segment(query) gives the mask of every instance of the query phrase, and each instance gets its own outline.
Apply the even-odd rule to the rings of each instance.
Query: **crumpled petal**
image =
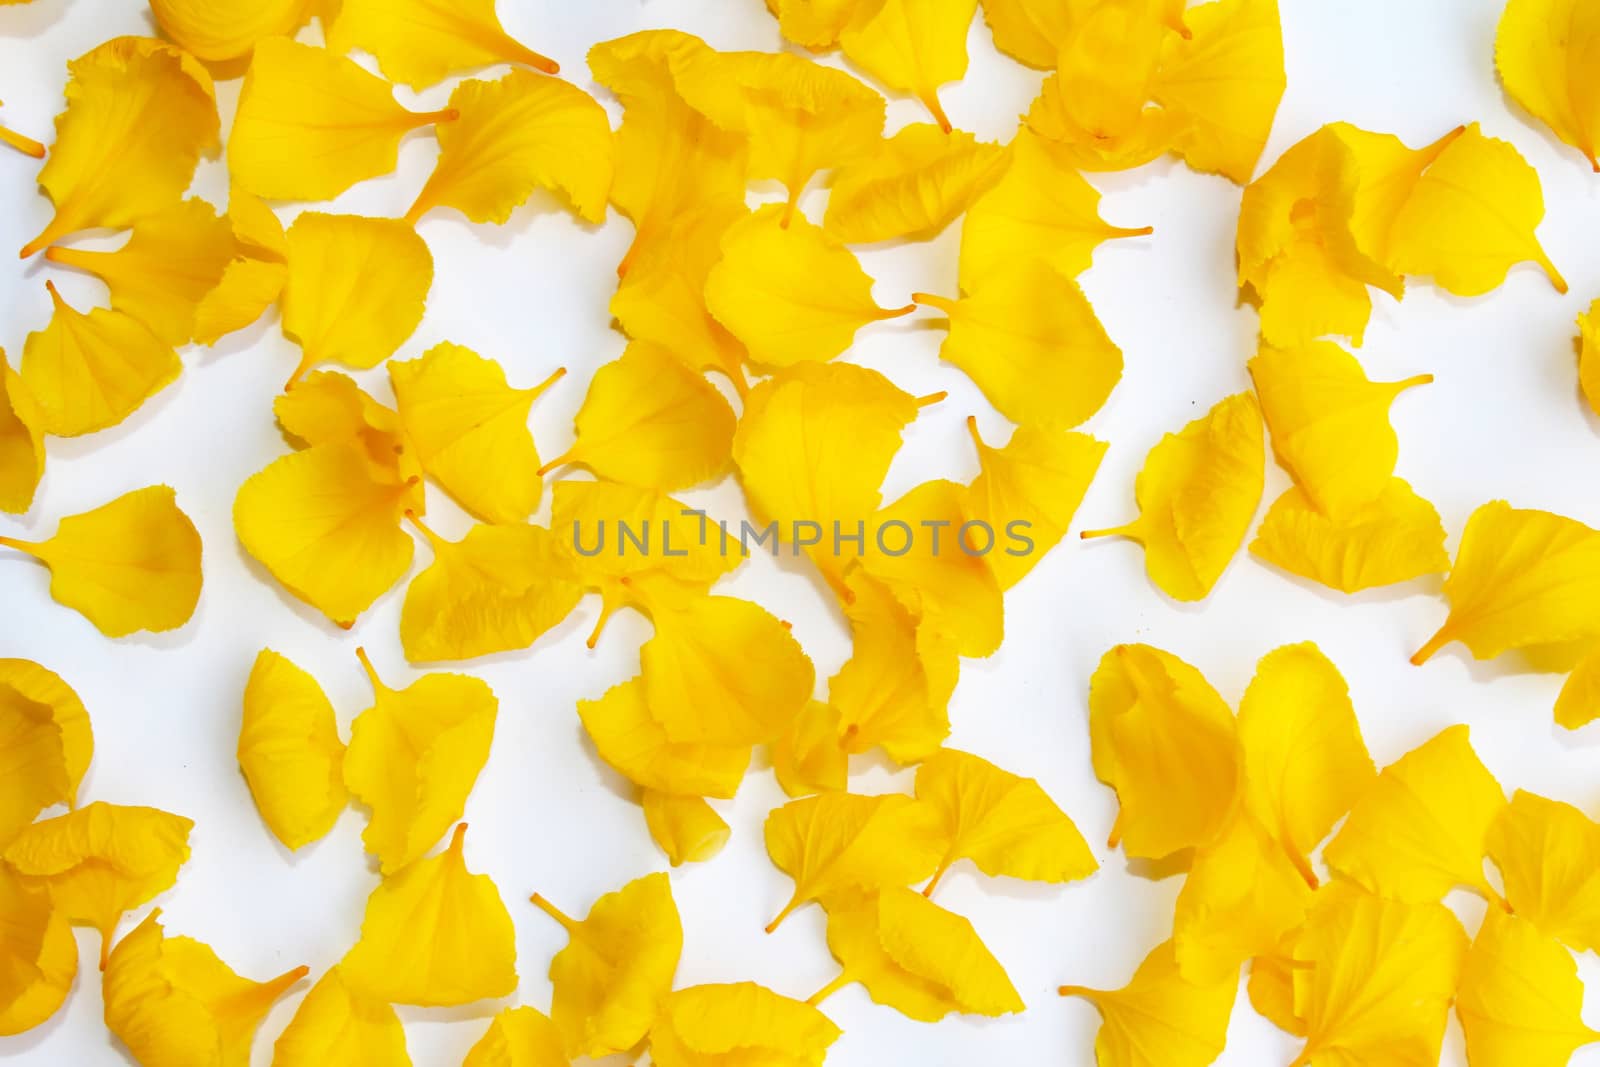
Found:
[[[695,797],[732,798],[740,786],[751,757],[751,746],[723,745],[672,741],[651,713],[643,680],[636,678],[611,688],[599,700],[579,700],[577,712],[600,757],[620,774],[643,789],[662,794]]]
[[[1391,478],[1377,499],[1340,520],[1325,516],[1298,487],[1289,489],[1272,503],[1250,546],[1251,554],[1292,574],[1347,593],[1402,582],[1448,570],[1450,560],[1444,546],[1446,533],[1436,509],[1400,478]]]
[[[731,827],[703,797],[665,793],[645,788],[640,798],[647,825],[652,838],[667,856],[672,867],[708,861],[718,855],[731,836]]]
[[[1125,986],[1116,990],[1098,990],[1076,985],[1061,986],[1060,995],[1083,997],[1093,1004],[1103,1020],[1095,1042],[1095,1058],[1100,1067],[1133,1067],[1144,1064],[1160,1064],[1164,1067],[1206,1067],[1222,1053],[1238,985],[1235,974],[1216,981],[1196,982],[1184,977],[1178,966],[1172,941],[1168,940],[1149,952]]]
[[[698,985],[674,991],[663,999],[658,1017],[648,1036],[651,1061],[659,1067],[714,1067],[729,1063],[771,1064],[777,1067],[822,1067],[828,1048],[842,1035],[840,1029],[815,1007],[780,995],[752,982]]]
[[[881,242],[897,238],[924,239],[937,234],[1000,180],[1011,161],[1006,147],[977,140],[972,134],[958,130],[947,132],[932,124],[912,124],[901,129],[873,154],[836,172],[823,226],[832,237],[846,244]]]
[[[352,1067],[410,1067],[403,1027],[393,1007],[352,987],[337,964],[329,969],[307,994],[274,1045],[272,1063],[278,1067],[321,1067],[335,1063]]]
[[[245,687],[237,756],[253,798],[270,830],[291,851],[326,835],[347,804],[347,793],[341,770],[345,747],[339,736],[333,707],[314,677],[270,648],[259,652]]]
[[[943,84],[961,79],[967,71],[966,41],[978,0],[884,0],[876,4],[862,7],[840,34],[839,42],[847,58],[892,89],[910,94],[921,100],[944,131],[953,129],[938,99],[937,90]]]
[[[218,63],[249,56],[263,39],[291,35],[312,15],[314,5],[306,0],[151,0],[151,11],[162,31],[186,51],[205,62]]]
[[[6,360],[4,350],[0,348],[0,511],[15,514],[25,513],[30,507],[44,473],[46,458],[42,431],[43,415],[28,385]]]
[[[551,75],[559,71],[558,63],[531,50],[506,32],[496,14],[496,0],[344,0],[327,31],[329,48],[341,53],[358,48],[375,56],[385,75],[416,90],[432,85],[454,73],[498,63],[520,64]]]

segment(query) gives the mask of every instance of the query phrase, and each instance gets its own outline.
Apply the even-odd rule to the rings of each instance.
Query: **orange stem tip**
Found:
[[[1319,887],[1320,881],[1309,860],[1299,849],[1288,846],[1284,846],[1285,851],[1292,864],[1309,887],[1314,890]]]
[[[6,144],[35,159],[43,159],[46,154],[46,148],[42,143],[0,126],[0,143]]]
[[[1420,666],[1427,662],[1435,653],[1450,642],[1453,638],[1448,622],[1440,628],[1426,644],[1410,657],[1410,662],[1416,666]]]
[[[786,918],[801,906],[805,902],[794,896],[764,929],[769,935],[775,932]]]
[[[39,235],[22,248],[18,258],[27,259],[48,247],[72,231],[70,223],[64,221],[58,212]]]
[[[1119,527],[1096,529],[1080,531],[1080,540],[1086,540],[1106,537],[1123,536],[1137,539],[1136,528],[1136,523],[1129,523]]]
[[[596,647],[609,621],[618,609],[618,604],[603,604],[600,615],[596,622],[595,626],[586,641],[586,647],[592,650]]]
[[[539,893],[535,892],[530,896],[530,902],[540,909],[569,932],[569,934],[576,930],[578,923],[560,910]]]
[[[918,304],[912,303],[896,308],[879,308],[873,318],[880,321],[902,317],[914,313],[918,308]]]
[[[568,372],[566,367],[560,367],[541,383],[529,390],[532,399],[536,399],[565,377]]]
[[[915,304],[936,309],[944,313],[948,316],[954,313],[958,302],[953,299],[933,294],[917,292],[912,294],[912,300]]]
[[[369,680],[375,691],[381,692],[386,691],[388,687],[383,683],[364,648],[358,647],[355,653]]]
[[[942,390],[937,392],[916,398],[915,403],[919,408],[934,405],[948,398],[948,392]]]
[[[536,473],[542,478],[558,468],[574,463],[574,457],[577,450],[575,446],[556,458],[551,460],[538,469]]]
[[[1060,996],[1067,997],[1081,997],[1093,1001],[1097,999],[1101,991],[1079,985],[1060,985],[1057,991]]]
[[[853,979],[845,972],[841,972],[838,976],[807,999],[806,1004],[815,1007],[841,989],[852,983]]]
[[[925,898],[930,898],[950,868],[950,863],[947,861],[942,863],[935,873],[921,892]]]
[[[70,308],[52,280],[47,280],[45,284],[47,291],[51,298],[55,309],[58,311]]]
[[[284,386],[284,392],[289,392],[298,382],[315,364],[316,360],[308,353],[302,350],[302,358],[287,380]]]
[[[267,1000],[275,1000],[290,988],[310,974],[310,968],[304,964],[281,975],[262,983],[257,991]]]
[[[981,435],[978,424],[978,421],[975,415],[969,415],[966,419],[966,424],[969,434],[977,448],[981,451],[987,447]]]
[[[1122,837],[1123,812],[1119,809],[1107,839],[1107,847],[1111,849],[1116,849],[1120,844]]]
[[[946,114],[939,99],[936,89],[928,89],[918,95],[940,127],[943,132],[947,134],[952,132],[953,126]]]
[[[1110,226],[1105,228],[1109,239],[1115,239],[1148,236],[1153,234],[1155,228],[1148,226],[1133,228]]]
[[[1434,375],[1430,373],[1424,373],[1401,380],[1389,383],[1396,393],[1415,387],[1433,383],[1435,379]]]
[[[447,852],[459,854],[464,850],[464,838],[469,824],[463,820],[455,826]]]

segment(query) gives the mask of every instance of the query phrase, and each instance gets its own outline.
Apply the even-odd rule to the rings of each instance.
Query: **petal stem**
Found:
[[[764,928],[766,933],[770,935],[775,932],[786,918],[806,902],[796,894],[790,900],[770,923]]]
[[[536,472],[540,477],[544,477],[556,469],[574,463],[576,454],[578,450],[576,445],[571,449],[541,466]]]
[[[565,929],[571,936],[577,932],[579,924],[556,907],[546,898],[536,892],[530,896],[530,902],[543,911]]]
[[[805,1001],[808,1005],[815,1007],[841,989],[849,985],[854,981],[846,971],[841,971],[841,973]]]
[[[958,303],[956,300],[934,294],[917,292],[912,294],[912,300],[916,304],[936,309],[942,312],[947,316],[953,316]]]
[[[919,98],[925,105],[944,133],[948,134],[952,132],[953,127],[943,108],[937,92],[937,88],[929,88],[918,93]]]
[[[935,890],[951,867],[953,861],[947,856],[942,862],[928,883],[921,892],[925,898],[930,898]]]
[[[391,691],[380,678],[364,648],[359,646],[356,650],[356,655],[367,676],[374,691],[379,694]]]
[[[915,403],[918,408],[923,408],[931,406],[941,402],[948,398],[948,391],[940,391],[915,398]]]
[[[1413,665],[1420,666],[1427,662],[1435,653],[1454,639],[1448,619],[1445,623],[1423,647],[1410,657],[1410,661]]]
[[[40,557],[40,547],[37,543],[24,541],[0,535],[0,546],[7,547],[36,558]]]
[[[0,143],[8,145],[35,159],[43,159],[46,154],[46,148],[42,143],[0,126]]]

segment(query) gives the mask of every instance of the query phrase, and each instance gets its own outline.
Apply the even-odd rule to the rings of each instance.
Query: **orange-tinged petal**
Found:
[[[119,942],[106,963],[103,983],[105,1023],[140,1063],[211,1064],[220,1067],[247,1067],[255,1032],[274,1002],[309,972],[303,966],[261,983],[238,976],[203,943],[186,937],[168,937],[158,921],[161,909],[155,909],[142,923]]]
[[[626,1051],[638,1043],[657,1020],[661,1001],[671,990],[682,947],[682,927],[668,876],[656,872],[596,899],[582,920],[571,919],[537,892],[531,902],[564,927],[569,941],[552,959],[548,975],[553,987],[551,1016],[568,1055],[598,1057]]]
[[[416,114],[395,101],[391,85],[342,55],[271,36],[257,46],[244,82],[228,144],[229,174],[235,182],[256,196],[284,200],[329,200],[361,181],[394,171],[400,142],[412,130],[435,123],[450,124],[456,116],[453,110]]]
[[[946,132],[931,124],[912,124],[901,129],[873,154],[836,172],[825,217],[824,227],[835,239],[848,244],[879,242],[897,238],[924,239],[937,234],[1000,180],[1009,164],[1009,153],[1004,146],[978,141],[972,134],[959,130]]]
[[[417,861],[384,880],[368,898],[360,938],[339,964],[343,977],[356,990],[377,1000],[430,1007],[453,1006],[510,994],[517,986],[515,933],[510,915],[491,877],[469,871],[464,857],[465,824],[460,824],[443,853]]]
[[[502,62],[524,65],[550,75],[559,71],[557,62],[533,51],[505,31],[496,13],[496,0],[344,0],[328,31],[328,47],[343,53],[357,47],[374,55],[387,77],[418,90],[434,84],[453,73]]]
[[[939,353],[966,373],[1002,414],[1021,424],[1064,429],[1079,425],[1101,408],[1122,376],[1122,350],[1110,339],[1077,283],[1041,260],[1025,260],[983,277],[969,294],[957,300],[918,293],[913,299],[948,315],[950,332]]]
[[[562,457],[545,465],[546,472],[563,463],[578,464],[611,481],[664,491],[687,488],[712,478],[729,466],[736,419],[731,406],[711,384],[658,345],[643,341],[631,342],[618,359],[599,368],[591,379],[588,393],[575,419],[576,442]]]
[[[4,861],[30,885],[47,888],[54,906],[76,925],[87,925],[99,931],[102,941],[101,964],[104,968],[121,915],[171,888],[190,853],[188,838],[194,824],[189,819],[152,808],[119,806],[97,801],[69,813],[28,826],[4,851]]]
[[[203,585],[200,535],[187,515],[176,504],[174,490],[163,485],[131,492],[91,511],[61,520],[54,537],[34,544],[0,537],[0,544],[31,554],[52,571],[51,596],[60,603],[82,613],[107,637],[122,637],[140,630],[163,632],[180,628],[193,616]]]
[[[491,688],[478,678],[456,674],[428,673],[402,690],[391,689],[381,680],[363,652],[357,650],[375,693],[374,704],[355,719],[343,763],[344,782],[357,799],[371,809],[371,818],[362,839],[387,876],[403,869],[427,852],[461,815],[471,790],[489,754],[499,703]]]
[[[450,96],[450,112],[458,117],[437,129],[441,150],[434,172],[405,217],[413,223],[435,207],[454,207],[475,222],[505,223],[538,186],[562,193],[580,218],[593,223],[603,222],[613,177],[612,134],[606,113],[594,99],[571,83],[516,69],[496,82],[473,80],[462,83]]]
[[[292,35],[312,15],[315,4],[310,0],[156,0],[151,0],[151,10],[162,32],[191,54],[206,62],[224,62],[250,55],[262,39]]]
[[[109,253],[54,246],[46,251],[47,260],[86,271],[99,277],[110,290],[112,307],[140,322],[168,345],[182,345],[193,337],[200,305],[221,282],[236,250],[233,227],[206,202],[193,197],[161,213],[148,216],[134,225],[132,235],[122,247]]]
[[[47,328],[29,335],[24,346],[20,373],[36,404],[41,432],[54,436],[80,436],[117,425],[177,378],[183,367],[171,344],[163,341],[145,325],[124,312],[97,307],[85,315],[68,305],[51,282],[46,282],[55,310]]]
[[[192,56],[163,42],[147,38],[119,37],[103,44],[68,64],[71,79],[66,86],[67,108],[56,120],[56,140],[38,180],[55,205],[55,216],[42,233],[21,250],[25,259],[70,233],[98,227],[124,228],[177,203],[189,186],[201,155],[218,146],[219,122],[211,77]]]
[[[345,747],[339,737],[333,707],[316,680],[295,664],[269,648],[259,652],[245,687],[237,756],[252,796],[268,828],[291,851],[326,835],[347,804],[347,794],[341,770]]]

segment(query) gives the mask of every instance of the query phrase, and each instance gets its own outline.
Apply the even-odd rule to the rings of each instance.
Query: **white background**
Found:
[[[941,888],[939,902],[968,916],[1009,971],[1030,1010],[1006,1021],[915,1024],[850,987],[826,1005],[845,1032],[829,1062],[840,1066],[1092,1063],[1094,1009],[1053,993],[1061,981],[1115,987],[1168,931],[1179,879],[1145,880],[1103,848],[1114,799],[1090,774],[1085,703],[1088,679],[1103,651],[1119,641],[1147,640],[1189,659],[1235,702],[1262,654],[1286,642],[1314,639],[1346,673],[1372,755],[1384,765],[1449,723],[1469,722],[1477,750],[1507,788],[1531,787],[1600,814],[1600,732],[1565,733],[1550,720],[1560,680],[1510,663],[1475,664],[1455,645],[1419,670],[1405,661],[1444,617],[1437,579],[1347,598],[1290,578],[1242,554],[1204,605],[1174,605],[1149,584],[1133,544],[1072,539],[1008,596],[1006,644],[990,661],[965,663],[952,706],[953,743],[1039,781],[1080,824],[1105,866],[1090,881],[1056,889],[982,879],[965,864]],[[241,973],[262,978],[306,962],[317,976],[349,947],[376,876],[359,843],[364,816],[352,807],[326,839],[290,856],[261,825],[234,759],[243,682],[259,648],[273,646],[322,680],[345,725],[371,701],[353,649],[364,644],[391,685],[412,679],[396,638],[402,587],[382,599],[348,635],[287,595],[239,550],[229,515],[238,484],[286,450],[269,405],[298,354],[271,318],[212,349],[187,351],[185,375],[120,427],[83,440],[50,440],[48,474],[30,514],[0,521],[0,534],[47,537],[57,520],[149,483],[170,483],[205,538],[206,586],[197,617],[178,633],[112,642],[48,597],[45,570],[0,551],[0,655],[33,658],[61,673],[89,706],[98,749],[81,797],[162,807],[194,818],[193,857],[161,904],[168,930],[204,939]],[[1379,293],[1362,358],[1373,377],[1438,376],[1396,403],[1401,475],[1437,504],[1454,543],[1472,508],[1498,496],[1600,525],[1600,426],[1575,391],[1574,317],[1600,289],[1600,177],[1504,98],[1491,67],[1497,0],[1283,0],[1289,84],[1265,160],[1328,121],[1345,120],[1422,144],[1469,120],[1514,143],[1541,173],[1549,214],[1538,235],[1573,287],[1563,298],[1529,265],[1484,299],[1458,300],[1417,281],[1402,305]],[[582,647],[598,606],[593,598],[533,651],[470,664],[501,697],[494,751],[467,805],[469,864],[494,876],[517,923],[521,987],[513,1001],[548,1008],[547,963],[565,936],[525,901],[533,889],[580,915],[595,896],[665,865],[624,782],[597,761],[573,708],[633,674],[648,624],[633,614],[616,619],[596,653]],[[1153,237],[1105,245],[1082,283],[1128,363],[1122,385],[1087,428],[1112,443],[1079,524],[1109,526],[1132,517],[1132,480],[1151,444],[1247,383],[1257,316],[1236,303],[1233,244],[1240,188],[1165,159],[1134,172],[1096,177],[1110,222],[1156,227]],[[401,358],[450,338],[502,361],[514,384],[531,385],[562,364],[574,373],[535,407],[534,430],[547,456],[564,450],[590,373],[624,346],[605,309],[630,225],[584,228],[541,194],[502,228],[480,227],[440,210],[420,224],[439,266],[426,317]],[[760,931],[791,888],[763,852],[761,820],[783,797],[763,763],[725,810],[734,838],[716,861],[672,874],[686,932],[679,984],[751,978],[803,998],[834,976],[819,908],[806,908],[770,938]],[[642,28],[679,27],[723,48],[777,49],[781,39],[760,0],[501,0],[505,25],[592,91],[583,56],[590,44]],[[48,141],[68,61],[115,34],[151,32],[144,7],[126,0],[43,0],[0,10],[0,121]],[[936,357],[943,332],[920,320],[869,327],[850,358],[884,371],[910,393],[951,392],[914,425],[885,488],[890,499],[926,478],[976,473],[962,419],[976,412],[991,439],[1004,440],[1005,425],[964,377]],[[758,558],[721,587],[787,617],[818,666],[819,690],[849,653],[844,623],[805,568]],[[118,1065],[126,1056],[101,1025],[96,934],[79,931],[83,972],[63,1012],[30,1035],[0,1040],[0,1058],[27,1064]],[[943,93],[952,120],[986,138],[1008,139],[1042,77],[996,54],[981,18],[971,27],[969,76]],[[0,342],[18,359],[25,336],[48,322],[47,275],[81,308],[105,298],[98,281],[0,253]],[[934,241],[865,252],[882,304],[897,306],[915,289],[954,293],[959,226]],[[402,1009],[415,1063],[456,1064],[502,1002],[444,1011]],[[0,151],[0,250],[19,248],[51,215],[28,158]],[[398,174],[358,186],[336,209],[395,216],[411,204],[437,149],[425,132],[406,142]],[[1224,1064],[1288,1063],[1297,1044],[1254,1015],[1241,992]],[[265,1020],[254,1055],[264,1065],[305,984]],[[880,762],[856,761],[853,789],[909,787]],[[731,478],[690,496],[736,518],[742,507]],[[430,521],[449,536],[468,525],[441,493],[430,492]],[[223,196],[223,168],[204,163],[197,190]],[[923,118],[914,102],[892,101],[890,128]],[[227,130],[239,82],[218,85]],[[1453,1019],[1445,1061],[1465,1062]],[[404,102],[442,107],[443,85]],[[1452,900],[1474,930],[1482,905]],[[361,377],[381,397],[389,392],[382,370]],[[813,190],[803,206],[820,220],[824,194]],[[1266,502],[1287,484],[1270,469]]]

